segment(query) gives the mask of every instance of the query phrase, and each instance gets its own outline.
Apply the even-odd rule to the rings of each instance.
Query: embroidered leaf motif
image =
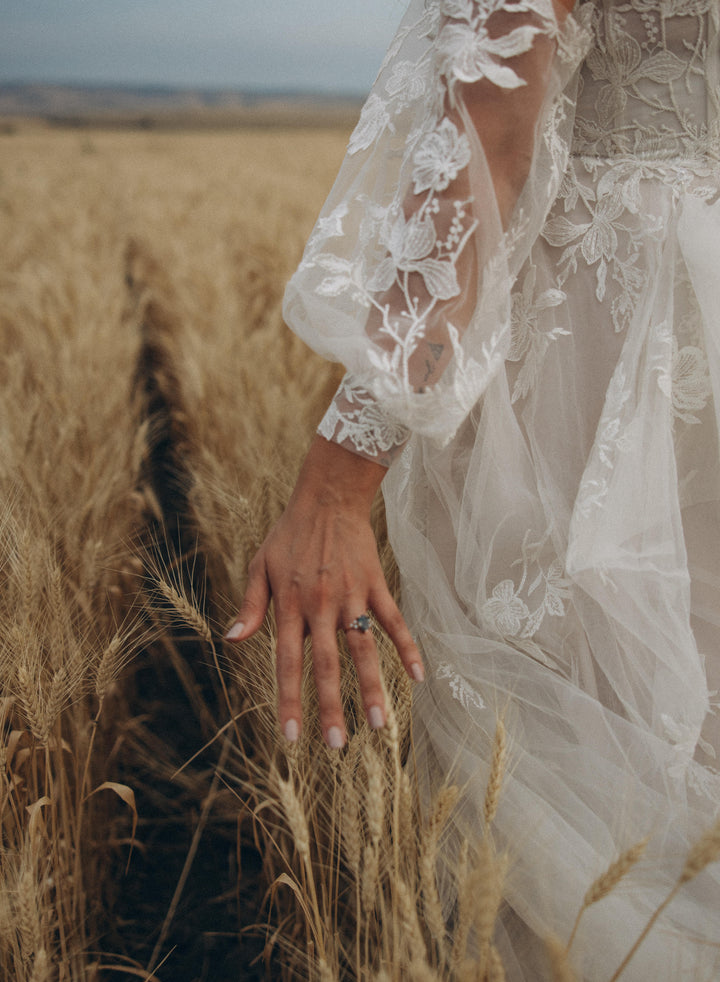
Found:
[[[477,689],[472,688],[466,679],[461,676],[449,664],[443,663],[438,666],[436,674],[436,679],[444,679],[448,681],[453,698],[459,702],[467,709],[485,709],[486,705]]]
[[[369,97],[363,108],[357,125],[351,136],[348,146],[348,153],[352,155],[369,148],[384,129],[390,125],[390,117],[385,103],[377,94],[373,93]]]
[[[447,77],[451,87],[457,82],[473,83],[485,78],[501,88],[514,88],[525,85],[525,81],[509,66],[503,65],[502,61],[524,53],[529,50],[540,29],[529,25],[521,26],[498,38],[491,38],[484,26],[473,29],[470,25],[450,23],[442,29],[437,42],[438,59],[441,73]]]
[[[446,300],[458,295],[461,291],[457,276],[455,265],[450,261],[427,259],[420,263],[414,264],[410,267],[420,273],[431,296],[441,300]]]

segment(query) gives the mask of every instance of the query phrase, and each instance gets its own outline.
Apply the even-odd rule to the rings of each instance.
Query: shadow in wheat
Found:
[[[134,383],[137,417],[149,436],[139,474],[139,491],[145,505],[145,577],[148,614],[158,629],[158,640],[143,653],[127,685],[134,723],[124,744],[122,764],[137,793],[141,849],[135,855],[133,875],[127,878],[116,911],[126,952],[152,971],[168,955],[164,971],[176,978],[217,980],[261,977],[250,967],[239,972],[238,965],[248,966],[263,945],[241,934],[242,925],[257,921],[256,874],[261,862],[241,835],[241,810],[215,774],[226,750],[216,736],[229,711],[211,657],[213,638],[204,636],[204,624],[215,622],[206,566],[188,496],[192,482],[187,462],[193,454],[193,425],[184,407],[178,350],[180,319],[174,303],[172,283],[161,265],[139,243],[131,242],[126,250],[127,324],[140,331],[141,340]],[[191,617],[183,616],[185,604]]]

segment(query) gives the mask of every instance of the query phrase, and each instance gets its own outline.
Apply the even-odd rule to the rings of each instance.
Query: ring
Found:
[[[371,627],[371,622],[367,613],[363,613],[352,621],[345,630],[347,631],[352,630],[358,630],[362,633],[366,633]]]

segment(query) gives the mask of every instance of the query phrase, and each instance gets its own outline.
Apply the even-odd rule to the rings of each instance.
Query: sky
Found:
[[[264,90],[308,90],[327,93],[364,93],[369,88],[404,9],[403,0],[2,0],[0,19],[0,83],[14,81],[132,84]]]

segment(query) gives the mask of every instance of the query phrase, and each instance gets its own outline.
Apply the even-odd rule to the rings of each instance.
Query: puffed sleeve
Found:
[[[447,444],[506,358],[510,339],[510,290],[556,195],[566,165],[574,112],[573,79],[588,39],[577,19],[554,0],[412,0],[352,135],[344,163],[285,295],[284,314],[288,325],[321,355],[344,365],[348,371],[319,431],[362,455],[388,463],[411,431]]]

